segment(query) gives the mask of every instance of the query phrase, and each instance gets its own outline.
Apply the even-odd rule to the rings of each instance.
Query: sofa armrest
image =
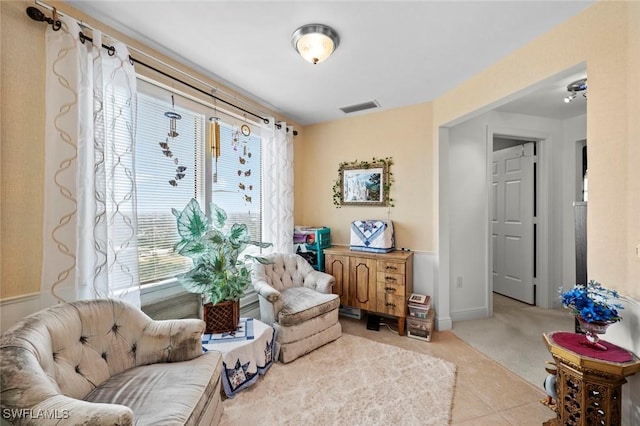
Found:
[[[146,326],[138,343],[137,348],[137,365],[143,365],[161,362],[175,362],[191,360],[199,356],[203,353],[202,348],[202,335],[205,330],[205,325],[204,321],[197,319],[176,319],[174,320],[156,320],[152,321]]]
[[[304,278],[304,282],[303,286],[309,288],[313,289],[321,293],[328,294],[332,292],[332,287],[335,283],[335,279],[332,275],[319,271],[314,270],[306,274]]]
[[[265,281],[261,280],[253,281],[253,286],[255,291],[261,296],[271,303],[277,302],[280,298],[280,292],[274,288]]]
[[[130,408],[120,404],[95,403],[72,398],[61,394],[57,394],[38,403],[31,407],[24,407],[8,409],[3,408],[2,417],[18,425],[50,426],[73,425],[83,425],[98,424],[108,426],[124,425],[129,426],[134,425],[134,413]]]

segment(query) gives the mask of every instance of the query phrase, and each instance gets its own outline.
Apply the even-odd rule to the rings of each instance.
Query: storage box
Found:
[[[295,226],[294,231],[294,249],[295,253],[303,257],[317,270],[324,271],[324,254],[323,250],[331,245],[330,240],[330,228],[326,227]]]
[[[393,224],[391,220],[359,220],[351,222],[350,245],[350,249],[356,251],[360,251],[380,253],[392,252],[395,248],[395,240]]]
[[[426,341],[431,341],[432,334],[435,329],[435,309],[430,309],[425,319],[423,319],[412,317],[406,317],[407,327],[407,336],[413,338]]]
[[[430,296],[417,294],[414,293],[410,296],[408,306],[410,316],[422,319],[426,319],[428,315],[430,308],[430,303],[431,301]]]

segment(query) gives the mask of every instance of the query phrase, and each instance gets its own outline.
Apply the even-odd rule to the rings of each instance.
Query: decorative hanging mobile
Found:
[[[177,187],[178,185],[178,181],[185,177],[186,166],[180,166],[178,158],[174,156],[169,145],[169,138],[174,139],[180,134],[177,131],[177,120],[179,120],[183,117],[175,111],[174,97],[172,94],[172,111],[168,111],[163,114],[169,119],[169,131],[164,142],[160,142],[159,144],[162,150],[163,155],[168,158],[173,159],[174,164],[176,165],[175,176],[167,182],[172,186]]]
[[[246,114],[245,117],[245,123],[240,127],[240,131],[236,130],[233,137],[238,139],[231,144],[235,143],[234,149],[237,150],[240,143],[240,134],[244,137],[242,141],[242,149],[238,159],[241,166],[250,167],[246,170],[238,169],[238,176],[240,177],[240,181],[237,187],[242,191],[244,191],[243,200],[248,204],[252,204],[252,197],[249,191],[252,191],[253,185],[242,182],[242,178],[247,178],[251,176],[251,167],[250,163],[251,153],[248,147],[249,142],[247,139],[251,133],[251,129],[246,122]]]
[[[170,129],[168,133],[168,136],[173,139],[179,135],[176,124],[178,119],[179,120],[182,118],[180,114],[176,113],[175,110],[174,96],[172,94],[172,107],[173,111],[168,111],[163,114],[170,120]]]

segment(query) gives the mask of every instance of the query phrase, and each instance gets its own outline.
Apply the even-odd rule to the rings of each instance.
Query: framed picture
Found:
[[[385,192],[389,186],[389,170],[387,162],[379,162],[379,163],[351,164],[342,165],[339,170],[340,194],[340,205],[355,205],[384,206],[388,205],[388,196]]]

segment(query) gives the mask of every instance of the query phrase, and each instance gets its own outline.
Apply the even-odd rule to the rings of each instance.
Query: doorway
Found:
[[[575,142],[586,138],[586,105],[583,101],[580,111],[564,112],[555,107],[524,110],[525,99],[540,100],[540,93],[555,90],[555,95],[551,101],[562,104],[567,81],[586,71],[586,67],[576,67],[524,91],[525,95],[512,102],[502,101],[455,120],[439,128],[439,223],[440,257],[438,297],[443,316],[438,319],[438,326],[447,330],[456,321],[490,317],[493,313],[493,259],[491,198],[493,141],[494,136],[506,136],[522,140],[536,141],[536,169],[535,236],[534,303],[541,308],[559,307],[558,288],[567,283],[575,283],[575,229],[573,205],[576,181],[576,155]]]
[[[536,263],[535,247],[536,239],[536,184],[536,142],[499,136],[493,136],[493,154],[491,166],[491,189],[490,193],[491,221],[491,269],[494,292],[531,305],[536,305],[535,283]]]

